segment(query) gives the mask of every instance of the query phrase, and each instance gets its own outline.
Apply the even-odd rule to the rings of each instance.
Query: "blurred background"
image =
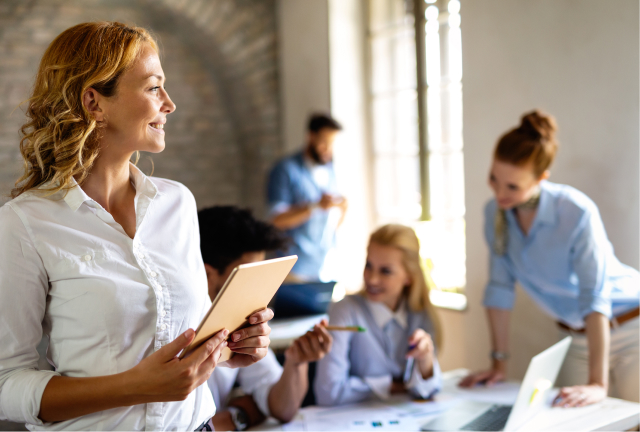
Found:
[[[521,114],[537,107],[557,117],[560,147],[550,180],[571,185],[591,196],[598,206],[619,260],[639,268],[639,13],[637,0],[565,0],[543,1],[513,0],[53,0],[0,0],[0,205],[5,202],[22,169],[18,131],[25,118],[19,104],[27,99],[41,55],[56,35],[74,24],[94,20],[115,20],[148,28],[159,40],[168,91],[178,108],[167,120],[165,152],[153,156],[154,175],[183,182],[195,195],[199,208],[221,203],[252,208],[257,216],[266,217],[266,175],[275,161],[303,147],[307,117],[314,111],[328,111],[345,126],[336,141],[334,161],[340,187],[350,204],[346,219],[338,235],[338,246],[327,259],[327,276],[338,281],[342,294],[360,289],[368,233],[385,222],[412,224],[421,238],[424,258],[438,289],[432,294],[444,324],[444,342],[440,358],[443,369],[489,366],[488,331],[481,300],[487,277],[487,250],[482,233],[484,203],[492,196],[486,181],[493,145],[502,133],[518,124]],[[512,333],[511,378],[521,378],[531,357],[557,340],[556,326],[519,290]],[[148,174],[153,164],[145,154],[138,165]]]

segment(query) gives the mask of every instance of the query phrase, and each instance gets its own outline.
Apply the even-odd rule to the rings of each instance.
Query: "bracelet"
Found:
[[[490,357],[495,360],[501,361],[505,361],[509,359],[510,355],[508,352],[498,351],[494,350],[490,352]]]

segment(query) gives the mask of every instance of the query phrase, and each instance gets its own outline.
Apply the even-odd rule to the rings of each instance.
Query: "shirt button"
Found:
[[[168,314],[167,313],[166,310],[162,310],[161,312],[161,316],[164,317]]]
[[[154,278],[157,276],[157,273],[153,271],[151,273],[150,271],[150,275],[153,279]]]
[[[145,257],[145,255],[144,254],[140,254],[138,255],[139,259],[144,259]]]
[[[91,255],[88,254],[84,256],[83,259],[88,262],[89,261],[92,259]]]
[[[166,324],[162,324],[160,328],[162,329],[160,330],[164,330],[162,331],[166,330],[167,326]]]

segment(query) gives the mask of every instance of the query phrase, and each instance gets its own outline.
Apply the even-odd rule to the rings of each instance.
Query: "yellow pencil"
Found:
[[[347,326],[343,327],[339,326],[326,326],[325,328],[330,331],[340,331],[361,332],[365,332],[366,330],[365,328],[358,326]]]

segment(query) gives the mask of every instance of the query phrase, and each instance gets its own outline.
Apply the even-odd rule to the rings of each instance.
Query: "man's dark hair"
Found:
[[[310,116],[308,126],[308,132],[318,133],[321,129],[326,128],[337,131],[342,130],[342,125],[336,120],[327,114],[319,113],[315,113]]]
[[[270,224],[255,219],[250,210],[242,209],[232,206],[215,206],[198,211],[201,251],[204,262],[215,268],[218,272],[223,273],[229,264],[238,259],[246,252],[273,251],[285,248],[287,241],[285,234]]]

